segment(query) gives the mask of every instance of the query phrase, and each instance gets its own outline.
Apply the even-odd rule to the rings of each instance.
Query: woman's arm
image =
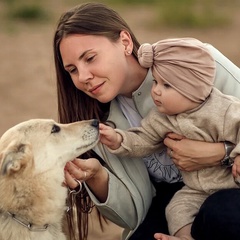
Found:
[[[147,209],[139,204],[138,209],[135,208],[135,201],[142,202],[140,195],[134,200],[131,195],[128,189],[117,177],[102,166],[97,172],[93,171],[94,167],[90,166],[86,167],[87,166],[83,167],[84,163],[90,162],[99,160],[91,158],[93,159],[82,159],[74,160],[75,164],[74,163],[68,164],[65,170],[65,176],[66,184],[71,188],[76,188],[79,184],[74,180],[77,179],[83,181],[91,199],[101,213],[108,219],[119,226],[125,229],[125,234],[128,235],[131,231],[131,229],[135,229],[139,225],[146,213]],[[150,203],[152,197],[150,193],[148,197]],[[87,172],[87,177],[82,177],[85,175],[84,172]],[[81,164],[81,169],[78,168]]]
[[[143,220],[146,215],[155,192],[150,180],[145,163],[140,159],[132,158],[131,160],[127,158],[120,158],[104,150],[104,148],[95,148],[96,152],[109,164],[109,169],[107,169],[100,164],[98,160],[94,158],[84,159],[76,159],[66,165],[65,170],[65,177],[66,185],[73,189],[77,187],[78,183],[75,179],[79,180],[83,182],[93,202],[102,214],[110,220],[121,227],[125,228],[125,234],[127,234],[137,227]]]
[[[180,170],[189,171],[199,170],[208,167],[212,166],[221,165],[221,161],[225,155],[225,150],[224,143],[212,143],[193,140],[188,139],[181,136],[173,133],[169,133],[165,139],[164,144],[169,148],[168,152],[172,150],[171,156],[174,162]]]
[[[105,202],[100,202],[96,197],[96,192],[92,191],[86,186],[89,194],[92,200],[100,212],[107,218],[116,224],[124,228],[125,228],[126,233],[138,227],[141,223],[145,217],[151,204],[154,193],[154,189],[150,181],[146,167],[143,163],[142,159],[125,159],[122,163],[114,165],[118,170],[118,177],[113,173],[108,171],[109,176],[108,185],[108,194],[107,198]],[[123,167],[128,169],[127,174],[123,168]]]

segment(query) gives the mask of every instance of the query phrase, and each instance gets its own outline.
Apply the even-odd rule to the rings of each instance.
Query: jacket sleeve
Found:
[[[216,64],[216,75],[214,83],[215,87],[219,89],[222,93],[234,96],[240,98],[240,70],[238,66],[237,66],[226,57],[219,51],[211,45],[210,44],[206,44],[206,46],[211,53],[215,60]]]
[[[99,202],[98,200],[91,191],[85,184],[87,190],[93,202],[101,213],[112,222],[124,228],[124,232],[123,236],[131,235],[132,232],[141,224],[147,213],[152,201],[152,198],[155,194],[155,190],[150,180],[147,169],[142,159],[138,158],[121,158],[108,152],[101,143],[94,150],[105,160],[108,165],[109,182],[108,185],[108,196],[106,202]]]

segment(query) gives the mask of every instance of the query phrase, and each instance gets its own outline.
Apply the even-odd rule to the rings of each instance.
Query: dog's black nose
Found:
[[[92,126],[98,128],[99,126],[99,121],[96,119],[94,119],[91,124]]]

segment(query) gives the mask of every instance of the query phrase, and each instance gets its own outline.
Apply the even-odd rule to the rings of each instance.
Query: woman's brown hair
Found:
[[[75,87],[70,76],[64,69],[59,47],[61,40],[69,35],[76,34],[95,35],[104,36],[115,43],[119,39],[121,30],[125,30],[130,33],[134,45],[132,54],[137,60],[137,52],[140,45],[127,23],[124,20],[116,11],[100,3],[87,3],[75,7],[66,12],[60,17],[54,37],[53,48],[57,82],[58,114],[60,123],[69,123],[82,120],[93,119],[97,119],[102,122],[105,121],[108,115],[109,107],[109,103],[102,103],[90,97]],[[87,211],[90,211],[89,204],[91,205],[91,201],[85,189],[77,199],[76,204],[76,216],[73,215],[74,211],[71,211],[68,219],[69,227],[70,239],[75,239],[80,240],[87,239],[88,229],[88,216]],[[84,158],[97,157],[103,165],[104,161],[92,151],[90,151],[80,157]],[[77,219],[77,229],[74,230],[74,223]],[[75,232],[79,232],[78,236],[76,236]],[[99,217],[100,223],[102,219]]]

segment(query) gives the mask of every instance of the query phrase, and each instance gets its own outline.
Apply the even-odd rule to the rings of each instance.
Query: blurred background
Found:
[[[54,32],[58,19],[63,12],[76,5],[88,1],[74,0],[0,0],[0,135],[10,127],[22,121],[32,118],[52,118],[57,120],[57,109],[55,83],[55,73],[53,61],[52,41]],[[118,11],[129,24],[141,43],[146,42],[152,43],[163,38],[174,37],[195,37],[204,42],[210,43],[213,45],[238,66],[240,66],[240,0],[127,0],[116,0],[96,1],[94,2],[101,2],[106,4]]]

